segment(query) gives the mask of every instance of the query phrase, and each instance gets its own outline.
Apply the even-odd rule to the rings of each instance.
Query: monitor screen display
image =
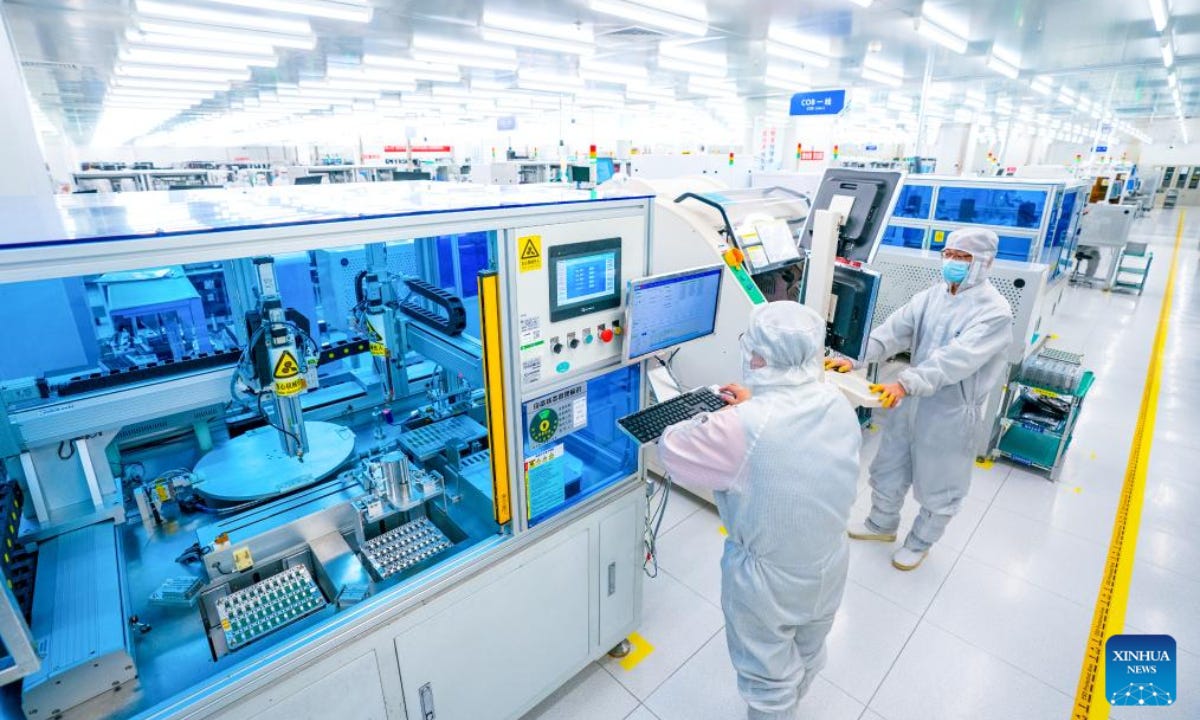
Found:
[[[678,345],[710,335],[714,332],[723,270],[720,264],[663,276],[656,276],[634,281],[631,285],[627,308],[626,355],[629,360],[638,360]]]
[[[586,165],[571,165],[569,168],[570,178],[572,182],[581,183],[591,182],[591,168]]]
[[[555,322],[620,306],[621,248],[620,237],[556,246],[550,248],[549,255],[551,320]]]

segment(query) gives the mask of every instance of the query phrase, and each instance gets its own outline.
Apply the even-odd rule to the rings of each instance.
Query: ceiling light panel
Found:
[[[489,27],[483,27],[480,32],[484,40],[493,43],[501,43],[520,48],[530,48],[567,54],[582,55],[591,55],[594,51],[594,45],[568,38],[553,38],[527,34]]]
[[[707,34],[708,26],[708,17],[705,3],[701,0],[646,0],[639,2],[632,0],[589,0],[590,9],[599,13],[611,15],[683,35],[696,36],[703,36]]]
[[[1160,33],[1166,28],[1169,20],[1169,14],[1167,6],[1167,0],[1149,0],[1150,9],[1156,31]]]
[[[256,30],[291,35],[302,35],[311,34],[311,27],[307,20],[283,18],[277,16],[261,15],[212,9],[179,2],[166,2],[162,0],[136,0],[134,7],[134,17],[139,18],[158,18],[219,27]]]
[[[222,70],[195,68],[172,68],[153,65],[147,65],[128,63],[120,63],[113,68],[116,75],[126,77],[156,78],[161,79],[231,82],[250,80],[250,70],[246,69],[240,71],[232,70]]]
[[[309,50],[315,48],[316,38],[305,22],[306,32],[294,35],[275,32],[252,30],[243,30],[196,24],[178,21],[135,17],[134,22],[137,31],[149,35],[176,38],[195,41],[208,40],[211,49],[213,41],[227,43],[234,47],[245,45],[257,46],[265,44],[273,47]]]
[[[861,76],[865,79],[895,87],[900,87],[903,83],[903,79],[899,77],[873,69],[864,65],[861,72]]]
[[[132,47],[120,50],[119,59],[123,62],[129,62],[147,65],[157,65],[171,67],[188,67],[238,70],[253,66],[274,67],[279,60],[274,54],[266,55],[244,55],[235,53],[215,52],[203,52],[157,48]]]
[[[366,1],[352,2],[337,0],[254,0],[251,4],[255,9],[273,12],[344,21],[363,23],[370,22],[372,15],[372,7]],[[208,0],[208,2],[239,7],[247,7],[247,0]]]

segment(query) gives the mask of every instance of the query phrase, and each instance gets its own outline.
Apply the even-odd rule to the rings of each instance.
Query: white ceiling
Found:
[[[1110,111],[1118,124],[1178,115],[1148,0],[930,0],[925,13],[959,29],[969,44],[961,54],[934,43],[915,30],[923,7],[918,0],[878,0],[865,8],[849,0],[786,1],[702,0],[709,24],[703,37],[674,32],[596,10],[599,0],[298,0],[337,8],[370,5],[367,23],[249,9],[228,0],[157,0],[160,5],[182,5],[254,16],[279,27],[308,21],[314,39],[312,49],[266,46],[267,66],[253,67],[225,90],[163,99],[154,89],[115,90],[114,67],[132,60],[130,32],[155,14],[135,10],[135,0],[2,0],[0,5],[17,45],[32,94],[48,120],[82,145],[90,142],[107,108],[127,107],[126,112],[111,112],[104,132],[119,135],[168,128],[234,127],[295,120],[291,113],[324,114],[355,112],[454,118],[550,111],[556,102],[647,110],[683,103],[741,116],[783,111],[791,91],[814,87],[857,87],[857,105],[876,105],[902,123],[916,114],[899,96],[920,96],[928,57],[932,60],[933,115],[942,121],[963,120],[972,112],[996,122],[1010,115],[1030,126],[1050,128],[1092,127]],[[411,76],[411,68],[360,70],[363,57],[408,58],[422,37],[470,41],[505,50],[503,29],[484,30],[482,22],[501,27],[504,17],[559,24],[554,37],[568,52],[540,49],[523,44],[513,50],[518,71],[471,67],[461,54],[448,57],[451,73],[435,80]],[[1200,70],[1200,0],[1173,0],[1166,32],[1172,41],[1184,115],[1193,113]],[[808,40],[784,42],[831,56],[829,63],[781,59],[768,52],[768,34],[802,32]],[[202,41],[195,50],[203,60],[254,49],[239,43]],[[863,64],[890,66],[903,76],[897,88],[864,78]],[[1009,79],[987,65],[993,51],[1019,67],[1019,79]],[[688,55],[690,49],[724,60],[726,68],[707,71]],[[598,63],[573,89],[543,84],[576,75]],[[646,80],[629,80],[620,71],[629,66],[644,69]],[[641,0],[658,8],[687,4],[687,0]],[[1053,84],[1048,94],[1039,94],[1030,85],[1038,77]],[[297,0],[266,0],[244,5],[261,8]],[[683,54],[662,48],[686,41]],[[308,94],[317,97],[311,102],[287,101]],[[1095,108],[1073,99],[1077,96],[1097,102]],[[328,94],[327,79],[342,91]],[[379,86],[380,76],[397,84]]]

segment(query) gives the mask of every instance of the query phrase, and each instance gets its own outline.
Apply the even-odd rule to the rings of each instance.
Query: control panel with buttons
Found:
[[[646,275],[646,225],[642,217],[612,218],[601,223],[585,222],[512,230],[512,241],[520,264],[518,297],[522,394],[577,380],[580,375],[618,365],[622,360],[622,329],[628,280]]]

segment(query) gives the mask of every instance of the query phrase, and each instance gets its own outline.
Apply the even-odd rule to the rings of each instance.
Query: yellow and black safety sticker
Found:
[[[294,354],[289,350],[284,350],[277,361],[274,368],[273,373],[274,378],[282,380],[295,377],[300,374],[300,366]]]

